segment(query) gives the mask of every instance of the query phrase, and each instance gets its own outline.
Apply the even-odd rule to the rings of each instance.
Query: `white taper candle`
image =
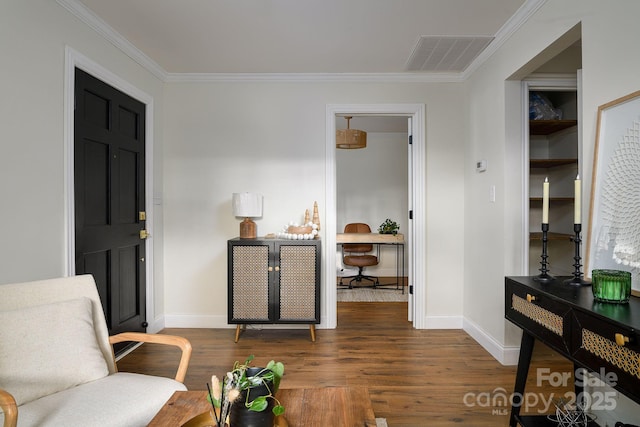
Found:
[[[545,180],[543,184],[543,193],[542,216],[542,223],[544,224],[548,224],[549,222],[548,216],[549,214],[549,183],[548,178],[545,178]]]
[[[575,199],[574,202],[575,203],[574,208],[574,224],[581,224],[581,181],[579,175],[577,175],[574,184]]]

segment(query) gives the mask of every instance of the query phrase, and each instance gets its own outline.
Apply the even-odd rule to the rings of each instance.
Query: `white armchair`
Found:
[[[7,427],[36,426],[146,426],[175,390],[187,390],[183,383],[192,351],[189,341],[181,337],[166,335],[138,333],[124,333],[109,337],[104,315],[93,277],[89,274],[34,282],[0,285],[0,410],[0,425]],[[174,345],[181,349],[181,357],[175,379],[138,374],[117,372],[112,344],[125,341],[133,341]]]

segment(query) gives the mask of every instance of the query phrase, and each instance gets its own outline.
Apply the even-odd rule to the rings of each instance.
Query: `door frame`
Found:
[[[409,248],[410,257],[409,264],[409,287],[413,286],[413,294],[409,294],[409,318],[416,329],[426,329],[426,285],[425,262],[415,262],[415,260],[426,260],[426,215],[425,192],[426,174],[425,151],[425,104],[327,104],[326,109],[325,194],[326,212],[324,224],[324,239],[326,243],[324,247],[324,274],[325,279],[324,306],[326,307],[325,328],[337,328],[336,240],[337,226],[336,209],[337,201],[336,164],[336,115],[361,115],[410,117],[412,125],[412,163],[409,169],[413,171],[409,197],[413,212],[413,226],[407,228],[413,232],[407,236],[407,242],[413,246]]]
[[[154,279],[153,272],[154,258],[152,240],[154,233],[153,198],[153,97],[128,82],[102,66],[70,47],[65,45],[64,100],[64,175],[65,259],[64,272],[65,276],[75,275],[75,249],[74,166],[74,137],[75,77],[75,69],[79,68],[133,98],[145,104],[145,197],[146,229],[151,236],[145,240],[146,298],[146,314],[149,332],[157,332],[164,327],[162,319],[156,320],[154,308]]]

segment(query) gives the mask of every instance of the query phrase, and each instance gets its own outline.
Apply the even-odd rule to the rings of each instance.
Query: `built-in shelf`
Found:
[[[530,135],[548,135],[577,125],[577,120],[529,120],[529,127]]]
[[[549,200],[551,202],[572,202],[575,200],[574,197],[550,197]],[[543,201],[542,197],[531,197],[530,200],[532,202],[541,202]]]
[[[552,232],[548,232],[547,235],[548,240],[569,240],[575,236],[568,234],[564,233]],[[542,240],[542,232],[530,232],[530,240]]]
[[[549,168],[561,166],[568,165],[578,164],[578,158],[567,158],[563,159],[530,159],[530,168]]]

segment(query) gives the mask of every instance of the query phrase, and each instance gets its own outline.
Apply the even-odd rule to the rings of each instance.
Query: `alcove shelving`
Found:
[[[574,203],[573,184],[578,172],[578,140],[577,95],[576,90],[551,90],[547,91],[536,91],[550,101],[562,117],[557,119],[529,120],[529,223],[530,273],[534,275],[539,267],[542,235],[540,226],[542,214],[542,184],[547,178],[550,184],[548,249],[550,265],[553,275],[571,275],[572,261],[573,213]]]

